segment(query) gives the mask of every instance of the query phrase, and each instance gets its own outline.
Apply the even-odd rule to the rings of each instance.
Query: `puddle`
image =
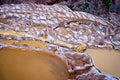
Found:
[[[87,53],[92,57],[94,62],[98,69],[102,71],[113,75],[117,77],[120,77],[120,51],[115,50],[111,49],[89,49],[85,52]]]
[[[67,80],[68,76],[68,71],[67,66],[63,60],[62,60],[56,56],[50,53],[48,53],[44,51],[35,51],[23,49],[19,49],[7,47],[8,48],[4,48],[0,49],[0,80]]]

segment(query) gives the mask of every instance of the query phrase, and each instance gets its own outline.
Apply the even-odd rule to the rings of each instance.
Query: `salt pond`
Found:
[[[89,49],[85,52],[88,53],[93,59],[94,63],[98,69],[102,71],[113,75],[117,77],[120,77],[120,51],[115,50],[111,49]]]

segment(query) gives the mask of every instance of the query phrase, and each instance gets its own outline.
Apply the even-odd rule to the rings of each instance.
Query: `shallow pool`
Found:
[[[89,49],[85,52],[88,53],[93,59],[94,63],[97,67],[98,69],[104,72],[106,72],[113,75],[117,77],[120,77],[120,51],[115,50],[111,49]]]

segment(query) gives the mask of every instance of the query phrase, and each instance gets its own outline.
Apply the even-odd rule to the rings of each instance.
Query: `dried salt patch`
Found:
[[[48,13],[46,15],[47,19],[51,20],[54,16],[52,14]],[[47,16],[48,15],[50,16]]]
[[[61,17],[59,18],[67,17],[65,15],[61,13],[57,13],[56,17]]]
[[[103,48],[107,45],[97,45],[97,47]]]
[[[23,14],[21,14],[21,17],[24,17],[22,18],[27,17]]]
[[[66,13],[66,10],[62,9],[63,8],[58,8],[58,11],[61,12]]]
[[[78,37],[77,43],[82,44],[83,42],[83,40],[82,40],[79,38]]]
[[[40,23],[43,24],[47,24],[47,22],[42,20],[40,20]]]
[[[97,30],[97,34],[98,32],[99,34],[104,36],[106,34],[104,32]]]
[[[27,11],[23,9],[22,12],[25,12],[23,13],[27,12]]]
[[[20,15],[16,13],[12,14],[17,17],[20,17]]]
[[[46,20],[46,16],[39,16],[40,19],[42,19]]]
[[[72,36],[70,37],[71,41],[73,41],[74,43],[75,39],[73,36]]]
[[[66,13],[66,15],[65,13],[66,17],[70,17],[70,14]]]
[[[52,18],[53,22],[58,23],[59,23],[58,19],[54,18],[53,20]]]
[[[53,21],[47,20],[48,25],[54,25]]]
[[[98,22],[100,22],[102,24],[107,25],[106,21],[105,20],[101,18],[102,19],[97,19],[99,20],[93,19],[96,20]]]
[[[6,18],[6,14],[4,14],[3,13],[2,18]]]
[[[96,40],[94,39],[96,38],[91,35],[88,36],[89,40]]]
[[[16,7],[11,7],[12,10],[16,10]]]
[[[16,10],[16,12],[20,13],[21,11],[20,10]]]
[[[21,9],[19,5],[17,5],[16,4],[15,9]]]
[[[0,48],[3,48],[4,46],[4,45],[0,43]]]
[[[92,63],[91,65],[92,62],[89,63],[91,64],[84,64],[83,62],[81,66],[75,66],[74,69],[75,71],[85,69],[89,67],[90,69],[93,65]],[[89,57],[84,53],[77,53],[79,54],[86,55],[84,58]],[[77,63],[80,64],[82,63]],[[89,69],[89,71],[90,71],[90,70]]]
[[[39,31],[35,30],[36,32],[36,37],[39,37],[40,33]]]
[[[110,35],[110,39],[112,43],[119,46],[120,45],[120,41],[113,41],[112,37]]]
[[[88,37],[85,35],[82,36],[83,42],[87,42],[88,41]]]
[[[45,32],[46,31],[42,30],[41,29],[40,34],[45,34]]]
[[[78,32],[73,30],[71,30],[74,34],[78,34]],[[75,25],[74,27],[76,27]]]
[[[10,9],[12,7],[8,5],[3,7],[6,9]]]
[[[23,32],[20,33],[24,35],[24,37],[30,37],[35,38],[33,35],[27,34]]]
[[[68,31],[72,30],[70,28],[66,28],[67,32]]]
[[[15,12],[18,10],[13,9],[10,11]]]
[[[74,70],[79,70],[84,69],[84,67],[76,66],[75,65]]]
[[[36,14],[39,14],[39,11],[38,10],[33,12]]]
[[[19,27],[16,27],[15,30],[17,31],[18,30],[19,32]]]
[[[30,17],[33,19],[38,19],[38,17],[34,15]]]
[[[39,24],[40,24],[40,21],[38,20],[32,20],[34,23]]]
[[[65,35],[66,38],[70,38],[73,37],[69,34]]]
[[[75,28],[74,24],[75,25],[77,24],[72,22],[69,24],[72,28],[74,26]]]
[[[59,28],[59,27],[55,29],[58,33],[59,34],[60,34],[62,30]]]
[[[1,8],[0,12],[4,12],[3,8],[2,10]]]
[[[88,16],[85,15],[89,15],[87,13],[83,12],[79,12],[79,15],[81,15],[81,18],[86,19],[87,19]],[[91,15],[91,17],[92,17],[92,16]]]
[[[24,32],[25,31],[29,31],[29,28],[25,28]]]
[[[120,41],[112,41],[114,44],[119,46],[120,45]]]
[[[83,31],[81,31],[77,32],[81,35],[83,35]]]
[[[74,69],[73,71],[70,67],[68,70],[68,72],[74,72]],[[70,80],[71,80],[71,79],[70,78]]]
[[[73,41],[69,38],[69,39],[66,40],[69,42]]]
[[[57,35],[58,39],[62,39],[61,38],[58,34],[58,37]]]
[[[63,41],[65,41],[67,40],[61,37],[60,39]]]
[[[31,16],[27,14],[26,17],[29,18]]]
[[[7,13],[7,16],[13,16],[13,13]]]
[[[52,36],[48,35],[47,38],[49,40],[53,42],[55,42],[55,40]]]
[[[103,72],[103,73],[106,77],[104,78],[107,80],[120,80],[120,77],[119,79],[114,77],[114,76]]]
[[[76,11],[74,12],[77,17],[80,18],[82,17],[80,13]]]

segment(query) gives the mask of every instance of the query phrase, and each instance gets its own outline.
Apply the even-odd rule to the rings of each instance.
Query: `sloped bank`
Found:
[[[103,73],[97,69],[96,68],[90,56],[82,52],[86,49],[93,48],[101,47],[106,48],[104,47],[111,48],[120,49],[119,38],[119,27],[115,26],[108,21],[107,21],[100,17],[94,16],[94,15],[82,12],[75,12],[69,9],[68,7],[60,5],[54,5],[50,6],[33,4],[22,4],[14,5],[16,4],[12,4],[8,5],[1,5],[0,10],[1,15],[0,16],[0,38],[1,50],[5,47],[21,48],[39,51],[40,50],[42,49],[47,50],[51,52],[60,57],[68,64],[69,79],[78,80],[89,80],[89,79],[93,80],[97,80],[101,79],[104,80],[108,80],[113,79],[111,80],[116,80],[118,79],[113,76],[108,74]]]

